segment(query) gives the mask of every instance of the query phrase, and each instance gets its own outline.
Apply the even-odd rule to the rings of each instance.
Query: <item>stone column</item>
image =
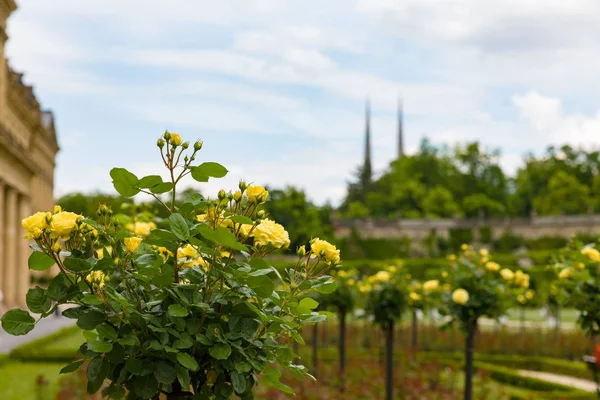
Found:
[[[5,228],[4,255],[3,265],[4,271],[5,290],[4,294],[5,302],[9,307],[15,306],[17,302],[16,281],[17,276],[18,256],[17,237],[19,229],[18,212],[17,204],[18,192],[9,186],[6,190],[5,203]]]
[[[17,279],[16,283],[17,293],[17,301],[20,306],[26,307],[26,294],[30,287],[30,272],[28,266],[28,260],[31,253],[29,246],[29,241],[23,238],[26,232],[22,227],[20,227],[17,242],[18,254],[17,271]],[[21,221],[31,215],[31,208],[29,198],[23,195],[19,197],[19,215],[18,222],[21,226]]]
[[[4,305],[6,302],[6,297],[5,297],[7,282],[6,284],[5,272],[6,268],[4,264],[4,260],[3,258],[5,253],[4,249],[5,231],[5,217],[4,219],[5,211],[5,186],[4,182],[0,180],[0,293],[1,291],[0,300],[0,314],[2,314],[4,310]]]

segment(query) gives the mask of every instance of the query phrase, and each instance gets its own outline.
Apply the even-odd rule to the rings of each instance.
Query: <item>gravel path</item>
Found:
[[[555,383],[570,386],[584,391],[595,392],[596,390],[596,385],[593,381],[567,376],[554,374],[550,373],[526,370],[518,370],[518,373],[523,376],[531,377]]]
[[[9,353],[14,348],[22,344],[32,340],[52,333],[66,326],[74,325],[75,320],[66,318],[61,316],[57,317],[52,316],[41,320],[36,325],[34,329],[24,336],[14,336],[7,334],[0,326],[0,353]]]

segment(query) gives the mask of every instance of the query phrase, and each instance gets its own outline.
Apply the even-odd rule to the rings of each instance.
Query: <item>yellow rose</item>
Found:
[[[579,270],[583,270],[585,268],[585,264],[580,262],[579,262],[575,264],[575,267]]]
[[[489,257],[489,251],[487,249],[483,248],[479,251],[481,257]]]
[[[391,273],[396,273],[397,271],[397,267],[392,265],[388,266],[387,267],[386,265],[385,270]]]
[[[248,201],[251,203],[264,203],[266,200],[268,196],[268,191],[266,191],[264,187],[260,186],[253,186],[251,185],[247,187],[247,191]]]
[[[437,280],[430,280],[423,283],[423,290],[426,292],[432,292],[438,290],[439,286],[439,281]]]
[[[72,212],[60,212],[53,215],[50,223],[51,237],[57,238],[59,237],[64,238],[68,238],[73,230],[76,226],[78,221],[79,221],[83,218],[81,216]]]
[[[44,229],[48,227],[47,221],[51,219],[51,214],[47,212],[38,212],[33,215],[22,220],[22,225],[24,229],[30,233],[40,233],[35,238],[39,237]]]
[[[315,238],[310,241],[311,247],[311,251],[314,256],[319,257],[323,261],[330,265],[336,265],[340,263],[340,250],[335,246],[324,240],[317,238]]]
[[[378,271],[373,277],[372,275],[373,281],[373,282],[377,282],[384,283],[390,281],[391,277],[391,274],[387,271]]]
[[[253,226],[252,224],[241,224],[239,227],[239,232],[241,236],[245,238],[246,237],[248,236]]]
[[[202,257],[198,257],[196,260],[196,262],[197,264],[205,269],[208,269],[209,265],[206,260],[205,261]]]
[[[339,270],[341,271],[338,271],[337,275],[338,277],[343,278],[347,276],[349,274],[345,271],[343,270]]]
[[[128,251],[132,252],[130,253],[135,253],[137,250],[142,241],[142,239],[137,237],[130,237],[124,239],[124,243]]]
[[[588,257],[589,260],[595,262],[599,262],[600,260],[600,252],[596,249],[592,247],[586,247],[581,250],[582,254]]]
[[[409,297],[409,299],[413,302],[417,302],[417,301],[421,300],[421,295],[418,294],[414,292],[410,292]]]
[[[191,258],[196,258],[199,256],[197,251],[192,245],[188,244],[187,244],[182,247],[178,248],[177,253],[177,255],[178,259]]]
[[[104,286],[105,282],[105,276],[103,272],[101,271],[93,271],[86,276],[86,280],[94,286],[100,289]]]
[[[568,279],[572,277],[572,270],[569,268],[564,268],[559,272],[558,277],[560,279]]]
[[[347,281],[347,285],[350,286],[354,286],[356,283],[354,279],[350,279]]]
[[[448,254],[447,259],[448,261],[452,261],[451,262],[456,260],[456,256],[453,254],[449,255]]]
[[[521,295],[518,295],[517,297],[517,301],[522,304],[525,304],[527,300],[525,296]]]
[[[498,263],[491,261],[490,261],[486,263],[485,266],[488,271],[495,272],[499,270],[500,270],[500,266]]]
[[[452,299],[456,304],[463,305],[467,303],[469,299],[469,293],[464,289],[460,288],[455,290],[452,294]]]
[[[535,294],[535,291],[530,289],[531,290],[527,290],[527,292],[525,294],[526,299],[530,300],[534,298]]]
[[[444,270],[441,274],[442,278],[446,278],[448,277],[448,273],[445,271]]]
[[[256,245],[263,246],[271,245],[275,248],[288,248],[290,244],[289,234],[288,233],[283,226],[268,219],[264,219],[255,228],[250,235],[254,238],[254,242]]]
[[[466,251],[470,250],[471,246],[470,248],[470,245],[466,244],[462,244],[461,247],[461,251]]]
[[[503,279],[510,281],[514,279],[514,272],[509,269],[505,268],[501,270],[500,273]]]
[[[129,224],[127,225],[127,229],[129,230],[137,236],[144,237],[146,237],[150,235],[152,229],[156,229],[156,224],[153,222],[136,222],[133,224]]]
[[[180,135],[175,133],[171,133],[170,140],[171,145],[176,146],[177,146],[181,145],[181,139]]]

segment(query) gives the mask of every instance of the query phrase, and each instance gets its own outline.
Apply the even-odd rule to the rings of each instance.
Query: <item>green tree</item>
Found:
[[[430,217],[453,217],[461,213],[460,207],[454,200],[452,193],[447,189],[440,186],[436,186],[425,195],[422,201],[422,207],[425,214]]]
[[[559,170],[553,174],[548,182],[547,186],[539,195],[534,198],[534,205],[536,210],[542,215],[577,214],[583,214],[587,212],[591,202],[589,193],[590,191],[588,187],[578,181],[577,177],[565,171]]]

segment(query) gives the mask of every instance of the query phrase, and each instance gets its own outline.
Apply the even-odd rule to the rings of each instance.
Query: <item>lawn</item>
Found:
[[[51,363],[31,363],[9,362],[0,366],[0,397],[4,400],[49,400],[54,398],[59,389],[58,383],[59,377],[59,372],[65,364]],[[47,384],[43,388],[41,397],[37,395],[36,390],[38,377],[43,377]]]

